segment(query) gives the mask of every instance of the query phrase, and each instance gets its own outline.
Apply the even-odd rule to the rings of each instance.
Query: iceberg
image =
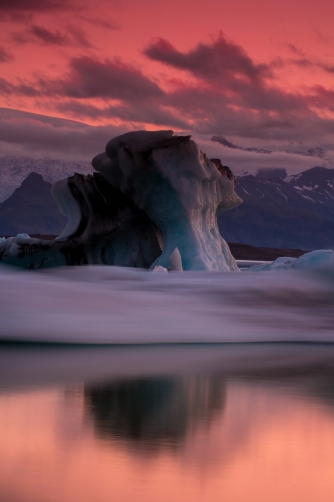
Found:
[[[188,136],[177,136],[171,131],[134,131],[114,138],[106,145],[106,151],[94,157],[92,163],[96,172],[92,175],[77,174],[53,184],[52,193],[60,210],[67,218],[67,224],[62,233],[53,241],[33,239],[21,234],[9,242],[0,242],[0,258],[1,262],[32,269],[68,265],[111,265],[160,270],[159,267],[172,270],[240,271],[227,244],[218,232],[217,213],[232,209],[243,202],[234,192],[235,182],[233,174],[219,159],[209,159]]]
[[[158,265],[168,268],[171,255],[176,247],[180,253],[184,270],[238,271],[238,269],[226,243],[220,236],[217,224],[217,213],[238,206],[242,201],[234,192],[235,180],[228,170],[224,168],[218,159],[209,159],[188,136],[174,136],[172,131],[137,131],[118,136],[107,144],[105,154],[101,154],[93,159],[93,167],[126,195],[131,198],[138,207],[143,210],[161,231],[163,244],[162,253],[152,264],[151,269]]]

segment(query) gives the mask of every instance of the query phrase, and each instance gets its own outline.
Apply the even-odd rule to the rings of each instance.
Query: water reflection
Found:
[[[119,360],[122,350],[111,356],[95,354],[103,373],[92,371],[92,353],[68,354],[67,363],[64,352],[54,355],[56,362],[52,367],[52,353],[36,353],[34,361],[43,361],[45,383],[34,377],[27,388],[12,387],[12,372],[0,368],[0,375],[7,375],[7,384],[0,389],[0,502],[104,502],[109,499],[118,502],[131,502],[138,499],[148,502],[219,502],[223,499],[232,502],[280,502],[284,501],[327,502],[334,500],[334,377],[334,358],[327,347],[317,353],[318,347],[297,347],[291,364],[293,346],[271,348],[259,359],[260,347],[256,348],[257,357],[250,361],[253,348],[223,348],[221,355],[215,347],[216,358],[200,349],[201,357],[188,350],[181,354],[184,370],[186,353],[193,371],[174,371],[145,375],[141,371],[152,354],[151,349],[124,353],[122,376],[110,362]],[[182,350],[178,348],[165,354],[169,363]],[[59,366],[58,355],[64,363],[62,375],[54,371]],[[27,361],[21,351],[15,361]],[[209,368],[205,363],[209,360],[217,362]],[[200,359],[201,372],[194,371]],[[80,380],[81,370],[89,376]],[[139,365],[134,373],[134,360]],[[21,371],[16,363],[15,374]]]
[[[86,386],[84,393],[87,413],[92,417],[97,435],[103,438],[116,438],[143,448],[156,449],[163,447],[175,448],[182,443],[189,432],[193,432],[200,427],[209,427],[212,420],[224,406],[226,393],[224,380],[215,376],[192,376],[185,378],[152,378],[118,381],[100,385]]]

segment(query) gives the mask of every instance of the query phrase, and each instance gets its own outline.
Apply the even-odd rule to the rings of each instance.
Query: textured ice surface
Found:
[[[61,213],[68,218],[67,224],[57,239],[64,239],[69,237],[75,234],[79,227],[81,220],[82,215],[81,214],[79,203],[73,196],[69,186],[68,179],[64,179],[57,182],[52,186],[51,192],[58,205],[58,207]]]
[[[109,182],[98,172],[93,175],[83,175],[77,174],[55,184],[53,188],[53,193],[62,213],[68,217],[68,222],[62,234],[55,241],[50,241],[18,237],[0,245],[0,260],[5,263],[31,269],[47,268],[53,266],[96,264],[113,265],[148,268],[161,252],[157,234],[157,229],[144,212],[137,208],[133,202],[118,189],[111,186]]]
[[[173,136],[173,131],[135,131],[115,138],[106,145],[106,154],[100,154],[93,159],[93,165],[113,186],[117,187],[145,212],[161,231],[163,240],[163,252],[150,267],[154,268],[157,264],[168,269],[170,257],[176,247],[180,251],[183,270],[198,270],[237,271],[238,269],[226,243],[220,236],[216,220],[217,211],[223,211],[237,206],[243,201],[234,193],[234,181],[227,170],[222,167],[221,172],[214,162],[209,160],[199,149],[195,142],[190,140],[190,136]]]
[[[273,263],[269,264],[255,265],[247,269],[249,271],[253,272],[260,271],[298,269],[303,269],[321,267],[325,266],[330,265],[334,266],[334,250],[316,250],[305,254],[298,258],[288,257],[281,257],[276,259]]]
[[[0,339],[98,344],[103,343],[120,344],[242,342],[274,342],[289,341],[334,342],[334,263],[324,268],[261,273],[190,272],[156,273],[131,268],[102,266],[70,267],[37,271],[15,271],[4,266],[0,267]]]

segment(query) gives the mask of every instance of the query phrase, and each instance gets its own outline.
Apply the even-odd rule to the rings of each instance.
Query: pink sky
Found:
[[[332,33],[333,3],[328,0],[284,0],[277,2],[266,0],[236,0],[232,2],[225,0],[170,1],[166,3],[149,0],[111,0],[82,2],[62,0],[0,0],[1,33],[0,38],[0,107],[20,111],[1,110],[0,139],[2,154],[18,154],[82,157],[102,151],[108,138],[131,129],[170,129],[190,132],[208,154],[219,156],[238,170],[267,166],[286,167],[293,172],[317,165],[334,166],[333,132],[334,128],[334,37]],[[244,151],[225,147],[211,142],[212,135],[223,135],[230,142],[242,148],[259,148],[269,150],[271,154]],[[37,115],[27,115],[23,112],[79,121],[93,127],[49,119],[47,123]],[[71,138],[72,146],[59,147],[59,133]],[[88,141],[91,146],[89,154],[80,147]]]

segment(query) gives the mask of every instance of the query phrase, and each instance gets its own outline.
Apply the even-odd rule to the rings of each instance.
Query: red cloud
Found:
[[[70,3],[65,0],[1,0],[0,5],[0,11],[9,12],[14,12],[18,11],[25,12],[31,12],[48,11],[58,9],[67,9]]]
[[[14,56],[3,47],[0,46],[0,63],[3,63],[11,61],[14,59]]]
[[[70,61],[70,71],[67,78],[51,81],[40,80],[40,85],[42,92],[49,95],[56,94],[74,98],[88,99],[89,98],[106,98],[119,99],[128,102],[133,102],[154,97],[163,96],[163,92],[158,85],[148,78],[143,75],[139,70],[118,60],[110,61],[101,61],[85,56],[74,58]]]

